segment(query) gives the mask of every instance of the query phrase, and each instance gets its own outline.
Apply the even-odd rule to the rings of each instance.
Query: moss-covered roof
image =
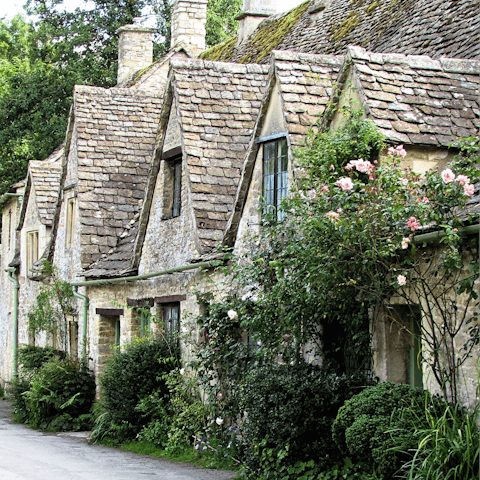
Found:
[[[267,63],[272,50],[292,50],[298,52],[324,54],[345,54],[348,45],[359,45],[372,52],[382,53],[389,52],[429,55],[434,58],[442,57],[480,59],[480,0],[473,0],[310,0],[287,13],[270,17],[263,21],[249,38],[236,47],[236,39],[231,39],[202,53],[202,59],[246,63]]]

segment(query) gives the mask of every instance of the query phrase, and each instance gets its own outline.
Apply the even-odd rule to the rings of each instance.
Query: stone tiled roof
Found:
[[[288,136],[291,158],[295,149],[304,145],[305,139],[310,130],[316,126],[318,121],[325,110],[334,90],[334,86],[344,62],[344,57],[340,56],[302,54],[290,51],[273,51],[271,58],[269,83],[262,102],[261,113],[258,117],[248,150],[235,200],[233,212],[227,226],[224,241],[226,245],[232,246],[235,238],[238,226],[246,199],[257,155],[258,147],[257,142],[264,123],[274,85],[277,83],[283,107],[285,123],[288,131]]]
[[[40,219],[43,224],[50,226],[53,221],[60,182],[62,170],[62,161],[64,157],[64,145],[62,145],[44,161],[29,161],[29,167],[30,179],[35,195],[34,201],[36,201]]]
[[[200,244],[205,252],[210,250],[222,240],[225,227],[233,205],[246,149],[249,143],[260,108],[262,95],[266,84],[268,68],[256,65],[242,65],[208,62],[196,60],[172,61],[173,76],[172,81],[178,100],[178,111],[189,174],[192,201]]]
[[[307,133],[311,127],[315,125],[323,113],[332,94],[334,85],[344,61],[344,57],[338,56],[304,54],[288,51],[274,51],[272,55],[272,62],[282,98],[286,124],[289,134],[290,145],[295,148],[303,145]]]
[[[480,60],[433,59],[423,56],[409,56],[397,54],[375,54],[358,47],[350,47],[346,64],[352,63],[353,81],[360,95],[367,114],[377,125],[391,142],[440,146],[448,146],[458,137],[466,137],[478,134],[480,127]]]
[[[106,89],[96,87],[76,86],[74,96],[74,111],[77,139],[76,144],[78,159],[78,200],[80,220],[81,246],[81,264],[86,267],[116,246],[118,239],[141,208],[145,193],[146,183],[155,142],[158,118],[163,99],[141,91],[118,88]]]
[[[348,45],[359,45],[373,52],[392,52],[410,54],[427,55],[435,58],[442,57],[480,59],[480,0],[474,0],[333,0],[311,0],[298,18],[299,7],[291,12],[266,19],[248,39],[235,47],[233,40],[221,46],[214,47],[205,53],[201,58],[240,62],[268,62],[268,56],[273,49],[322,54],[344,54]]]
[[[242,65],[194,60],[172,59],[171,72],[167,95],[176,100],[171,103],[171,108],[178,106],[177,116],[183,136],[183,143],[192,205],[201,253],[209,253],[222,239],[226,224],[231,213],[245,154],[259,111],[267,79],[268,67],[256,65]],[[118,245],[86,271],[86,277],[104,278],[124,275],[135,270],[133,249],[136,241],[141,246],[143,240],[136,237],[144,235],[147,221],[149,204],[147,203],[140,221],[132,221],[131,226],[124,231]],[[165,130],[170,106],[166,104],[162,116]],[[151,181],[152,190],[146,194],[152,196],[155,181]],[[159,146],[164,132],[160,131]],[[138,228],[139,224],[143,226],[142,232]],[[154,168],[151,175],[157,175]]]

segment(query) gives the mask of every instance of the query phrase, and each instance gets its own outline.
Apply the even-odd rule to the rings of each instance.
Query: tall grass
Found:
[[[479,432],[477,422],[479,411],[477,407],[471,414],[467,412],[461,406],[447,405],[441,416],[425,408],[425,417],[429,427],[418,428],[413,439],[416,445],[410,452],[413,456],[411,460],[404,465],[401,471],[402,477],[407,480],[468,480],[479,479]]]

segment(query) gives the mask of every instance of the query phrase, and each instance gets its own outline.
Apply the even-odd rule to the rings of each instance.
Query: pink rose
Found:
[[[338,213],[334,211],[330,211],[326,213],[325,216],[326,217],[328,218],[333,222],[337,221],[340,216],[339,213]]]
[[[441,172],[441,176],[445,184],[451,183],[454,179],[455,181],[455,175],[451,169],[447,168]]]
[[[347,191],[349,191],[353,189],[354,185],[350,177],[343,177],[336,181],[337,186],[339,186],[342,190]]]
[[[471,184],[467,184],[465,185],[464,186],[464,191],[465,195],[471,196],[473,195],[475,190],[475,186]]]
[[[402,240],[401,245],[402,249],[408,249],[408,246],[410,242],[410,238],[406,237],[405,236]]]
[[[470,180],[468,176],[464,175],[460,175],[457,177],[457,181],[461,184],[465,186],[466,185],[470,184]]]
[[[420,225],[417,220],[416,217],[412,216],[411,216],[407,224],[408,227],[413,231],[414,231],[419,228],[420,228]]]

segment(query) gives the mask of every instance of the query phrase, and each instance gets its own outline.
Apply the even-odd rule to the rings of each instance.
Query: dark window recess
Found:
[[[182,168],[182,164],[181,160],[177,161],[173,164],[173,192],[172,213],[172,217],[176,217],[180,215],[181,203],[181,184]]]
[[[162,304],[163,310],[163,317],[165,324],[165,329],[167,334],[171,334],[178,333],[180,328],[180,303],[172,303],[170,304]]]
[[[288,152],[286,138],[282,138],[277,140],[264,143],[263,146],[263,195],[265,198],[265,209],[267,213],[272,213],[276,214],[278,220],[282,219],[284,215],[280,208],[281,201],[288,195]]]

